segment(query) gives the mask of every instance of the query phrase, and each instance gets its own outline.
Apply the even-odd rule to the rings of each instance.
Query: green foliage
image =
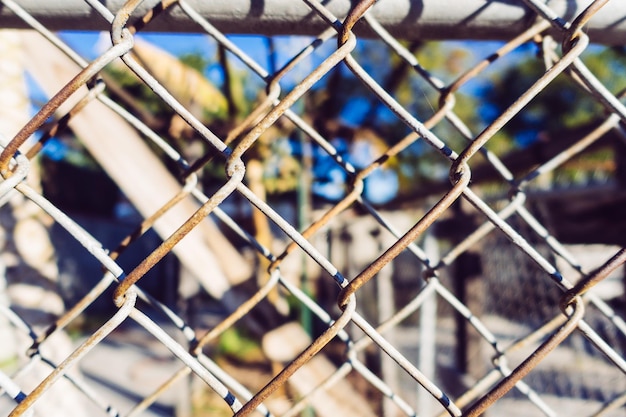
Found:
[[[626,88],[626,77],[622,76],[626,71],[626,47],[592,47],[588,53],[583,54],[582,60],[591,71],[612,93],[617,95]]]
[[[261,362],[265,360],[265,357],[258,342],[249,337],[238,329],[232,327],[223,332],[219,338],[218,347],[218,353],[239,362]]]
[[[257,99],[256,95],[258,90],[253,90],[249,88],[250,75],[245,72],[246,71],[231,68],[229,80],[230,80],[231,104],[234,107],[239,119],[251,112],[256,104]]]
[[[209,65],[210,61],[199,53],[187,53],[179,56],[179,60],[185,65],[201,73],[203,73]]]
[[[572,79],[567,73],[560,75],[551,83],[517,116],[504,127],[504,131],[513,138],[529,133],[543,131],[548,133],[560,131],[564,128],[573,128],[587,124],[596,118],[598,114],[602,114],[602,108],[595,98]],[[541,59],[524,59],[494,76],[492,87],[486,91],[485,100],[499,115],[532,85],[546,71]],[[594,48],[581,59],[611,92],[616,93],[626,86],[625,77],[615,77],[615,73],[623,73],[626,69],[626,57],[617,50],[608,48]]]
[[[19,369],[20,361],[18,355],[14,355],[9,357],[3,358],[0,362],[0,371],[10,374],[14,372],[18,369]]]
[[[371,143],[379,154],[409,133],[408,127],[375,98],[364,84],[341,64],[304,96],[301,102],[314,127],[331,140],[343,136],[339,133],[325,130],[329,121],[367,128],[375,132],[380,141]],[[488,142],[487,147],[497,155],[503,155],[516,148],[523,148],[542,132],[549,134],[577,128],[593,121],[603,110],[594,98],[567,75],[562,74]],[[467,85],[456,91],[454,112],[475,135],[527,90],[545,71],[543,60],[531,52],[532,47],[524,46],[477,77],[481,83]],[[428,120],[439,108],[439,92],[419,73],[379,41],[360,41],[353,54],[371,75],[405,108],[420,121]],[[261,90],[251,80],[252,75],[242,69],[230,67],[222,56],[206,58],[198,54],[188,54],[179,58],[183,64],[202,75],[210,65],[219,65],[228,75],[223,78],[228,85],[206,89],[213,98],[193,98],[193,103],[201,105],[202,120],[222,138],[256,106],[262,97],[253,97]],[[245,156],[263,161],[264,167],[263,183],[269,195],[291,192],[297,187],[301,166],[298,160],[284,151],[280,144],[289,136],[293,127],[283,124],[267,130]],[[410,192],[420,185],[445,180],[449,163],[428,146],[419,141],[387,162],[384,168],[394,170],[398,176],[401,194]],[[460,42],[447,43],[404,43],[415,55],[420,65],[448,84],[484,55],[474,56],[472,44]],[[626,87],[626,79],[614,75],[626,71],[626,60],[623,49],[592,47],[581,59],[614,94]],[[160,120],[170,120],[175,114],[132,74],[113,67],[106,70],[148,112]],[[465,147],[468,141],[445,119],[434,126],[433,131],[458,153]],[[215,180],[224,180],[222,164],[209,164],[204,169],[205,176]],[[181,150],[188,146],[189,138],[172,137],[171,141]],[[167,137],[170,133],[165,126],[159,133]]]
[[[150,113],[156,118],[160,118],[171,117],[172,113],[171,108],[161,101],[157,97],[151,89],[138,79],[136,75],[124,67],[118,66],[107,66],[104,70],[104,74],[113,80],[145,111]],[[136,112],[127,105],[123,106],[132,113]],[[110,94],[113,92],[105,90]]]
[[[416,56],[420,68],[412,67],[405,61],[379,42],[368,42],[363,49],[362,55],[357,58],[361,62],[367,62],[369,67],[376,68],[376,63],[368,64],[372,56],[385,70],[373,71],[372,75],[406,110],[423,123],[436,114],[440,107],[440,92],[424,78],[428,72],[447,83],[457,78],[471,63],[474,58],[470,50],[462,48],[460,43],[429,42],[410,44],[404,41],[404,46]],[[400,195],[409,193],[422,185],[447,179],[447,162],[435,151],[421,141],[417,141],[414,145],[386,163],[386,167],[394,170],[398,177]],[[389,145],[393,145],[409,133],[406,125],[375,99],[371,103],[372,109],[362,122],[367,125],[375,124],[374,128]],[[475,98],[462,92],[456,92],[454,111],[472,131],[477,131],[479,126],[484,123],[476,109],[479,108]],[[448,121],[442,120],[433,129],[434,133],[454,149],[458,151],[467,145],[467,141]],[[348,104],[353,100],[356,89],[351,86],[347,88],[347,97],[341,101]],[[363,91],[368,97],[372,97],[370,91]],[[379,51],[373,54],[372,49]],[[385,53],[387,58],[381,58]],[[362,83],[358,82],[363,89]]]
[[[577,82],[573,71],[561,74],[543,90],[488,143],[487,147],[498,155],[515,148],[524,148],[541,137],[546,141],[558,138],[571,137],[572,142],[580,137],[586,127],[599,123],[608,112],[596,98]],[[538,56],[517,60],[514,64],[494,75],[492,86],[485,91],[485,101],[492,114],[500,114],[531,86],[545,71],[543,60]],[[574,184],[587,184],[594,181],[607,181],[615,170],[613,150],[607,146],[603,148],[587,150],[554,171],[551,178],[553,184],[569,185]],[[614,76],[626,72],[626,55],[623,48],[614,48],[593,46],[587,49],[580,59],[611,93],[617,96],[626,86],[626,78]]]

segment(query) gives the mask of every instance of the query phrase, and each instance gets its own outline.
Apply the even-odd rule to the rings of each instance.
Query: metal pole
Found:
[[[425,299],[420,309],[419,324],[419,338],[420,342],[419,349],[418,366],[425,377],[433,381],[436,375],[436,341],[434,336],[437,332],[437,293],[435,292]],[[425,390],[419,387],[417,398],[417,407],[419,414],[424,416],[433,415],[437,405],[432,396]],[[438,243],[435,237],[431,234],[425,234],[423,248],[434,266],[440,258]]]
[[[395,302],[393,280],[393,263],[382,269],[377,275],[376,281],[377,283],[378,322],[382,323],[391,318],[395,313]],[[396,393],[399,387],[399,370],[392,358],[385,353],[381,351],[381,372],[382,380]],[[382,416],[387,417],[397,415],[397,409],[394,403],[388,398],[383,398],[383,411]],[[371,231],[372,236],[377,240],[381,251],[385,249],[384,240],[381,229],[378,227]],[[396,332],[396,327],[391,327],[384,335],[390,343],[396,345],[397,341]]]
[[[302,150],[301,160],[302,168],[299,178],[297,191],[298,221],[299,230],[303,230],[308,227],[311,221],[312,202],[311,199],[311,181],[312,183],[311,173],[313,169],[313,152],[311,143],[298,131],[296,135]],[[308,257],[302,252],[301,259],[302,272],[301,279],[301,287],[307,295],[313,296],[310,279],[308,275]],[[313,334],[312,322],[313,318],[311,311],[307,308],[303,306],[301,313],[301,323],[303,327],[309,335]]]
[[[507,39],[527,28],[535,21],[535,15],[521,2],[487,2],[483,0],[380,0],[371,11],[374,17],[395,36],[408,40],[447,39]],[[254,0],[186,0],[186,3],[211,22],[218,30],[228,33],[275,35],[282,34],[315,35],[328,28],[303,1],[289,0],[258,1]],[[18,0],[17,3],[51,30],[110,30],[110,25],[96,13],[82,0]],[[585,31],[590,37],[592,42],[616,45],[626,44],[626,2],[614,0],[601,9],[588,23]],[[199,32],[200,28],[191,22],[180,7],[173,6],[144,28],[154,31]],[[561,18],[570,21],[589,4],[591,0],[552,0],[547,3]],[[24,28],[25,24],[8,9],[0,5],[0,27]],[[335,16],[346,16],[352,2],[348,0],[334,0],[325,5]],[[139,17],[161,1],[143,1],[134,16]],[[107,0],[105,4],[111,11],[117,12],[126,0]],[[356,33],[362,36],[372,35],[363,23],[355,26]]]

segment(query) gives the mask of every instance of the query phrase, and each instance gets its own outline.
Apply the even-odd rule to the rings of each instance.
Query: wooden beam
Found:
[[[72,119],[69,126],[91,154],[137,209],[145,217],[150,216],[181,190],[181,185],[150,149],[136,130],[118,114],[100,102],[94,100]],[[172,249],[174,253],[211,296],[219,299],[230,287],[251,277],[251,267],[209,218],[203,221]],[[35,32],[24,31],[22,35],[27,69],[46,93],[51,96],[81,70],[75,63]],[[198,202],[191,198],[185,198],[156,223],[154,229],[165,240],[199,208]],[[62,108],[67,109],[87,91],[83,88],[73,95]]]
[[[310,397],[310,405],[318,416],[323,417],[345,416],[371,417],[375,416],[366,399],[359,393],[343,377],[330,388],[326,390],[320,390]],[[264,352],[270,360],[282,363],[287,363],[293,360],[312,342],[310,337],[298,323],[290,322],[267,333],[263,338],[262,347]],[[333,363],[322,354],[317,354],[299,369],[289,378],[288,383],[297,396],[306,396],[338,370]]]

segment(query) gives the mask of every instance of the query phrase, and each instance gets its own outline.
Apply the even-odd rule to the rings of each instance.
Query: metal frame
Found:
[[[369,14],[392,35],[408,40],[476,39],[485,40],[505,40],[529,28],[535,20],[535,14],[523,1],[435,0],[379,0]],[[325,27],[325,23],[302,2],[238,0],[219,0],[213,1],[191,0],[187,3],[202,17],[209,20],[220,31],[226,33],[277,35],[318,35]],[[85,2],[80,0],[63,0],[51,2],[40,0],[19,0],[18,4],[29,14],[52,30],[108,30],[108,23]],[[626,44],[626,7],[622,2],[614,1],[609,3],[587,23],[586,32],[592,42],[613,45]],[[151,31],[200,32],[201,28],[193,23],[192,19],[178,7],[173,7],[144,29]],[[554,0],[546,2],[554,13],[565,21],[570,21],[590,4],[589,0]],[[0,27],[24,28],[29,26],[5,8],[0,8]],[[332,0],[325,7],[336,16],[345,16],[353,2],[346,0]],[[134,12],[136,16],[142,16],[161,1],[154,0],[142,3]],[[117,13],[125,2],[121,0],[109,0],[104,3],[111,12]],[[376,35],[367,25],[357,25],[355,30],[358,35],[371,37]],[[165,6],[171,2],[164,1]]]

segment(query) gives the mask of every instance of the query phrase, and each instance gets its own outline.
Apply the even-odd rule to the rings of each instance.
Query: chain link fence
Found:
[[[145,2],[130,0],[114,13],[104,2],[85,0],[93,16],[108,27],[112,44],[89,63],[12,0],[0,0],[3,14],[10,13],[34,30],[18,35],[23,50],[42,61],[28,69],[52,98],[38,106],[35,116],[20,123],[14,138],[5,138],[0,159],[0,192],[6,238],[2,260],[7,282],[1,305],[3,345],[20,353],[15,362],[4,359],[0,380],[3,413],[10,415],[248,415],[452,415],[556,415],[625,416],[626,382],[624,303],[620,269],[626,257],[623,248],[603,246],[589,265],[589,250],[565,245],[553,231],[556,196],[548,200],[538,197],[551,183],[545,179],[611,132],[624,141],[622,92],[609,92],[580,57],[591,48],[586,26],[608,1],[592,1],[582,12],[564,19],[542,1],[523,0],[533,22],[447,83],[420,63],[408,44],[392,36],[369,11],[375,1],[356,1],[345,15],[335,16],[324,2],[302,0],[309,13],[324,23],[325,29],[289,55],[282,66],[269,70],[183,0],[158,2],[140,15],[135,11]],[[154,63],[137,36],[170,13],[185,16],[193,30],[207,34],[239,71],[249,71],[259,80],[245,85],[259,90],[244,119],[233,125],[203,124],[195,96],[210,95],[209,105],[231,107],[198,83],[189,93],[163,81],[161,69],[175,71],[175,67]],[[344,157],[328,126],[317,126],[299,101],[339,67],[366,89],[369,95],[411,131],[408,135],[391,138],[366,165],[357,167]],[[557,77],[592,99],[602,122],[589,131],[560,143],[561,147],[520,173],[513,161],[488,150],[505,126],[525,111]],[[261,148],[286,129],[301,143],[299,180],[311,181],[306,152],[330,158],[343,173],[344,196],[318,210],[295,216],[267,196],[254,180]],[[98,201],[95,210],[111,205],[102,186],[77,173],[67,178],[88,181],[85,188],[59,182],[39,159],[68,127],[141,215],[118,230],[110,224],[91,230],[83,218],[50,202],[55,189],[76,194],[75,201]],[[538,58],[546,70],[483,129],[474,132],[455,100],[459,90],[490,72],[499,59],[530,43],[541,46]],[[420,142],[448,172],[449,181],[423,187],[404,213],[386,209],[366,199],[366,183]],[[428,91],[415,92],[412,99],[433,107],[430,117],[420,118],[371,75],[355,57],[360,30],[383,44],[391,59],[404,64]],[[98,266],[87,271],[70,263],[83,289],[64,306],[42,307],[46,292],[58,291],[63,261],[73,256],[90,260]],[[159,109],[128,108],[138,90],[123,90],[103,69],[125,70],[158,98]],[[189,131],[203,146],[172,144],[156,128],[162,107],[175,115],[181,132]],[[89,376],[98,365],[117,378],[132,380],[131,406],[120,405],[106,381]],[[618,286],[607,297],[593,291],[617,273]],[[496,191],[481,186],[479,172],[488,164]],[[202,183],[208,169],[226,173],[220,185]],[[300,80],[284,92],[281,81],[296,68]],[[315,67],[301,65],[314,53],[326,54]],[[47,288],[36,280],[19,292],[35,273],[49,278]],[[228,340],[234,341],[237,361],[224,354]],[[144,247],[140,259],[124,260],[124,254]],[[44,263],[23,255],[32,252],[43,253]],[[27,229],[25,241],[18,239],[17,228]],[[616,222],[597,223],[606,228],[620,228]],[[321,276],[315,281],[301,279],[306,273]],[[287,156],[276,165],[289,169]],[[619,195],[618,185],[603,194]],[[193,303],[179,303],[200,292]],[[244,11],[231,11],[245,21]],[[5,254],[20,253],[22,261]],[[106,306],[90,315],[95,305]]]

